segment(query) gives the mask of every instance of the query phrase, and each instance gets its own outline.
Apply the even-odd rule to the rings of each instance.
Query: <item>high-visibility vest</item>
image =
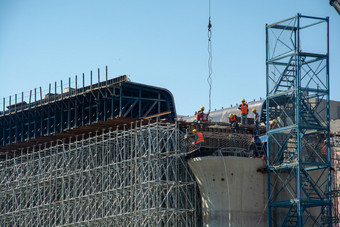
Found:
[[[203,111],[198,111],[197,115],[196,116],[196,120],[199,121],[203,120],[204,116],[204,115]]]
[[[242,102],[241,107],[241,114],[248,114],[248,104],[245,103],[244,105]]]
[[[236,122],[237,121],[236,116],[237,115],[233,115],[233,117],[229,117],[231,123],[232,122]]]
[[[327,145],[326,144],[322,147],[321,151],[322,156],[323,155],[327,155]]]
[[[277,123],[274,123],[274,122],[270,124],[270,130],[273,129],[278,128],[278,127]]]
[[[198,135],[196,142],[196,144],[203,143],[204,142],[204,138],[202,133],[201,132],[197,132],[197,137]]]

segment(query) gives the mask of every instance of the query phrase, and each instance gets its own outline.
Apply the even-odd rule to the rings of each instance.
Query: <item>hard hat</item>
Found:
[[[204,110],[206,108],[203,106],[202,105],[201,110]]]
[[[327,139],[326,140],[325,138],[324,143],[327,143]]]
[[[254,112],[257,110],[254,108],[251,110]]]
[[[233,114],[233,116],[236,116],[236,114]]]
[[[275,123],[278,121],[275,119],[272,121]]]
[[[245,102],[245,99],[242,99],[241,102]]]
[[[230,118],[233,117],[233,114],[230,114],[229,116]]]
[[[195,128],[194,130],[193,128],[192,133],[195,134],[197,130]]]

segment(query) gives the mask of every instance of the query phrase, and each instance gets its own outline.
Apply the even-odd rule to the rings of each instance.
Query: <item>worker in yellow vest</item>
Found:
[[[245,99],[243,99],[241,100],[242,104],[240,104],[238,108],[241,112],[241,123],[242,125],[245,124],[247,125],[248,123],[247,117],[248,113],[248,105],[245,101]]]
[[[195,136],[195,144],[199,146],[198,147],[199,155],[202,156],[201,146],[204,144],[204,138],[202,133],[201,132],[197,132],[196,128],[195,130],[194,128],[193,131],[192,131]]]

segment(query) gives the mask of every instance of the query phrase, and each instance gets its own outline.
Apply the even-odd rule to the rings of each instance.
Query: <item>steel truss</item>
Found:
[[[76,75],[72,82],[70,77],[67,85],[62,80],[58,86],[56,81],[54,86],[49,85],[48,90],[34,89],[27,93],[17,94],[2,100],[0,112],[0,148],[15,143],[22,142],[44,136],[53,135],[56,133],[86,125],[90,125],[94,123],[104,121],[118,117],[141,118],[152,115],[163,113],[162,118],[166,118],[169,120],[174,120],[176,115],[174,100],[172,95],[168,90],[161,88],[131,82],[128,77],[125,75],[108,80],[108,71],[106,67],[105,80],[101,81],[99,68],[97,83],[93,83],[92,77],[92,70],[88,86],[85,85],[85,75],[82,76],[82,82]]]
[[[332,218],[330,156],[329,80],[328,29],[329,31],[328,18],[320,18],[305,16],[298,14],[296,16],[270,25],[266,25],[266,35],[267,97],[267,125],[268,141],[267,145],[268,159],[268,208],[269,226],[331,226]]]
[[[1,226],[197,226],[197,209],[199,205],[197,201],[197,186],[184,158],[178,152],[185,136],[178,129],[176,124],[162,123],[157,122],[143,125],[136,122],[134,128],[127,130],[111,130],[107,132],[97,132],[68,140],[58,141],[56,145],[47,146],[47,144],[21,150],[15,153],[14,158],[7,155],[6,160],[0,162],[0,220]]]

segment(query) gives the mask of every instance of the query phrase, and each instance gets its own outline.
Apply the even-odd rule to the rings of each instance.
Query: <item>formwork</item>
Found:
[[[184,158],[180,152],[184,136],[180,131],[176,123],[165,123],[157,122],[146,124],[134,122],[123,130],[112,128],[106,131],[88,132],[74,138],[66,138],[23,149],[16,152],[8,153],[0,163],[0,220],[1,226],[198,226],[199,203],[197,199],[197,186]]]

